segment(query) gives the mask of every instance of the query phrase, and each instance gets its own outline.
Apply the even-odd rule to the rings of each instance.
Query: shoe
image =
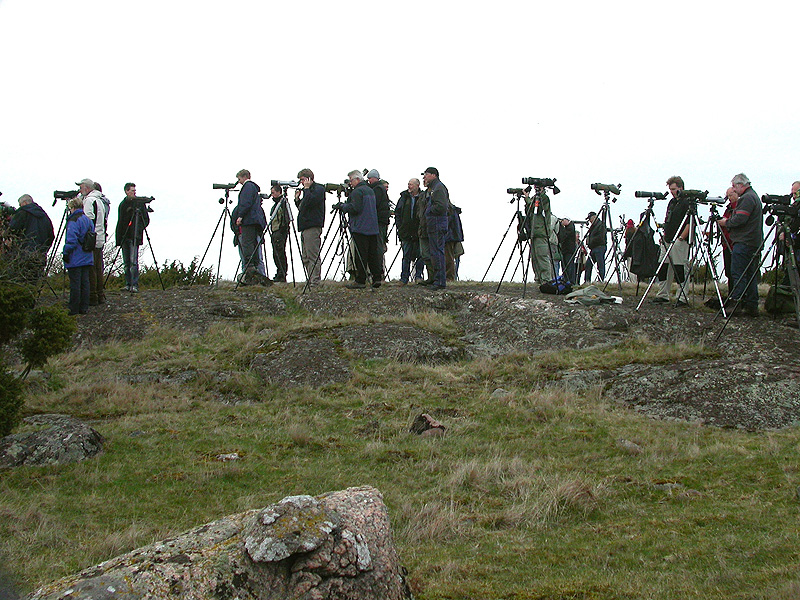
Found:
[[[284,277],[276,277],[273,279],[273,283],[286,283],[286,278]]]
[[[655,304],[665,304],[670,302],[669,299],[664,299],[666,298],[656,296],[656,297],[650,300],[650,303]]]
[[[95,306],[99,305],[99,301],[97,300],[90,300],[89,302],[89,306]]]
[[[138,293],[139,291],[137,286],[131,286],[129,291],[132,293]]]
[[[365,289],[367,284],[355,282],[350,284],[345,285],[346,290],[347,289]]]
[[[759,310],[757,304],[756,306],[748,305],[744,305],[743,310],[745,315],[752,318],[757,318],[759,315]]]
[[[425,286],[429,286],[433,284],[434,282],[434,280],[430,279],[425,279],[427,280],[422,280],[417,282],[418,285]]]
[[[446,286],[440,285],[434,283],[429,286],[430,291],[438,291],[446,289]]]
[[[377,289],[381,287],[382,283],[381,281],[376,281],[372,283],[372,287],[373,289]]]

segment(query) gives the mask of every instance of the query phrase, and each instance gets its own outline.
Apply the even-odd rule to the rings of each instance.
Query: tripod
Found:
[[[198,265],[194,275],[189,283],[190,287],[193,283],[197,276],[216,235],[222,225],[216,277],[212,279],[212,285],[218,285],[220,274],[221,260],[225,234],[225,228],[224,223],[230,219],[231,214],[230,205],[233,201],[229,196],[231,190],[235,185],[224,185],[225,197],[219,199],[219,203],[223,206],[222,210],[211,237]]]
[[[144,212],[153,212],[146,204],[153,198],[144,198],[134,197],[127,200],[133,204],[133,213],[122,237],[123,246],[127,241],[132,241],[133,247],[133,251],[138,253],[139,249],[137,242],[139,238],[140,231],[146,240],[151,253],[162,290],[166,290],[154,252],[152,242],[145,226],[142,225],[145,219]],[[117,249],[109,267],[104,283],[107,283],[112,272],[118,256],[123,247],[121,244]],[[138,255],[135,260],[138,266]],[[132,228],[132,233],[130,237],[128,235]]]
[[[602,191],[604,198],[602,206],[598,212],[597,219],[601,221],[602,225],[606,231],[611,233],[611,248],[606,251],[603,256],[603,272],[608,261],[609,251],[613,258],[613,270],[604,281],[603,291],[605,291],[614,273],[617,277],[619,290],[622,290],[622,276],[620,266],[620,257],[621,255],[618,236],[614,236],[614,231],[609,202],[616,202],[616,197],[610,198],[611,191],[605,185]],[[600,195],[600,190],[595,189],[596,193]],[[617,190],[622,186],[618,185]],[[587,230],[587,238],[589,234]],[[598,271],[600,266],[598,263]]]
[[[531,227],[530,225],[531,221],[527,209],[524,213],[520,211],[520,202],[524,193],[522,189],[514,190],[514,194],[510,202],[512,204],[516,202],[516,209],[508,226],[506,229],[481,281],[484,282],[512,227],[516,223],[517,238],[515,241],[507,262],[499,280],[495,293],[499,292],[509,267],[517,251],[519,252],[519,258],[510,279],[513,279],[516,272],[525,257],[525,252],[530,244]],[[523,274],[523,298],[525,297],[527,278],[527,265]]]
[[[747,273],[754,261],[758,260],[758,264],[742,290],[746,290],[759,275],[761,267],[769,254],[775,249],[775,287],[777,292],[777,281],[780,249],[783,245],[784,255],[784,265],[787,270],[787,276],[793,297],[797,322],[800,327],[800,276],[798,270],[796,240],[792,236],[789,226],[789,216],[795,216],[776,211],[778,218],[774,223],[751,258],[743,273]],[[730,313],[725,319],[724,325],[715,337],[715,342],[720,338],[730,319],[736,311],[741,303],[741,298],[733,307]],[[774,238],[772,244],[763,257],[759,258],[767,240],[774,232]],[[783,240],[779,240],[782,234]]]
[[[677,273],[676,265],[673,260],[672,251],[684,230],[688,227],[688,234],[687,241],[689,249],[689,253],[683,275],[682,280],[678,282],[679,289],[676,296],[675,307],[686,301],[681,298],[687,298],[687,290],[691,276],[697,270],[692,267],[699,264],[702,257],[707,269],[711,271],[716,293],[724,316],[725,310],[719,286],[719,278],[713,257],[710,253],[710,245],[696,243],[696,232],[700,227],[700,222],[697,215],[697,198],[690,196],[686,213],[669,244],[665,243],[663,235],[659,230],[660,245],[663,250],[663,255],[656,269],[656,273],[651,279],[636,309],[638,312],[664,265],[668,260],[673,272]]]
[[[56,258],[59,254],[59,248],[66,233],[66,225],[70,212],[69,208],[66,204],[61,219],[55,238],[55,240],[48,254],[43,280],[57,299],[58,295],[48,281],[48,277],[55,264]],[[37,295],[38,300],[42,290],[42,286],[40,286]],[[59,198],[55,198],[52,205],[54,208]]]

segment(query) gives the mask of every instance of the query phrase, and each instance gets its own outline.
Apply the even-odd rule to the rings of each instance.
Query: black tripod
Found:
[[[283,270],[285,278],[288,274],[289,269],[291,269],[292,282],[293,286],[296,285],[292,244],[293,237],[298,254],[301,252],[301,249],[295,224],[294,216],[287,196],[288,186],[282,186],[282,192],[280,200],[271,209],[269,221],[267,225],[267,231],[271,232],[273,223],[282,213],[288,221],[288,233],[287,237],[289,256],[286,264],[279,265],[276,259],[276,269],[279,271]]]
[[[225,235],[225,225],[230,219],[231,213],[230,206],[233,201],[229,196],[230,192],[237,184],[213,184],[213,189],[223,189],[225,194],[224,198],[219,198],[219,203],[223,206],[222,210],[211,237],[194,274],[189,284],[191,286],[196,278],[218,231],[222,225],[216,278],[212,278],[212,285],[217,285],[220,278],[220,272],[222,252]]]
[[[780,262],[779,249],[783,248],[784,260],[784,266],[787,270],[787,276],[793,297],[797,322],[800,328],[800,276],[798,270],[796,240],[792,236],[789,225],[792,217],[798,215],[788,213],[779,208],[772,208],[779,220],[773,222],[770,229],[763,239],[759,247],[753,255],[744,271],[745,274],[751,267],[754,261],[759,261],[757,266],[743,288],[742,297],[745,291],[760,274],[760,269],[769,254],[775,249],[775,285],[777,293],[777,279],[779,270],[777,266]],[[731,318],[741,303],[740,301],[734,304],[729,314],[725,318],[723,305],[721,311],[726,322],[715,337],[715,342],[719,339]],[[774,232],[774,238],[770,247],[762,258],[761,253],[768,239]],[[735,288],[737,282],[733,282]]]
[[[65,205],[61,220],[55,238],[55,240],[48,253],[44,277],[44,281],[57,299],[58,295],[48,281],[48,277],[51,272],[60,253],[59,248],[66,233],[66,226],[70,213],[69,205]],[[60,196],[55,196],[52,206],[55,207]],[[40,287],[37,297],[41,294],[42,288]],[[66,269],[63,274],[66,276]],[[61,192],[54,192],[57,194]]]
[[[684,217],[668,245],[659,230],[660,247],[664,249],[662,257],[656,269],[656,273],[651,279],[636,309],[638,311],[658,277],[660,271],[668,260],[678,280],[678,265],[673,262],[672,251],[684,230],[688,227],[688,236],[686,241],[689,247],[687,261],[683,274],[682,281],[678,281],[678,290],[675,303],[677,307],[685,297],[688,302],[688,291],[689,284],[701,260],[706,267],[706,272],[711,271],[717,297],[724,317],[725,309],[719,285],[719,278],[713,256],[710,252],[710,245],[697,243],[695,235],[701,224],[697,214],[698,197],[704,200],[709,192],[699,192],[695,190],[681,190],[680,194],[688,198],[688,207]]]
[[[525,191],[521,189],[512,189],[513,196],[509,203],[516,203],[516,209],[506,229],[481,281],[484,282],[512,227],[516,222],[516,239],[504,269],[499,280],[495,293],[498,293],[511,263],[516,253],[519,252],[519,257],[510,279],[512,279],[520,265],[525,259],[525,252],[530,247],[531,225],[531,216],[527,210],[523,213],[520,209],[520,203]],[[523,297],[525,297],[527,278],[527,266],[523,273]]]
[[[162,290],[166,290],[154,252],[152,242],[145,226],[143,226],[144,220],[144,212],[152,212],[147,203],[154,199],[151,197],[134,197],[126,199],[133,204],[133,212],[132,217],[128,224],[122,237],[123,244],[128,240],[132,241],[134,249],[138,254],[139,248],[137,242],[139,238],[140,231],[147,241]],[[120,252],[123,246],[119,246],[112,260],[105,278],[105,283],[107,283]],[[131,237],[127,236],[131,231]]]
[[[604,197],[603,204],[599,210],[596,218],[602,223],[608,233],[610,233],[611,243],[611,247],[604,252],[603,261],[603,272],[608,262],[609,252],[612,257],[613,270],[608,273],[604,281],[603,291],[605,291],[613,275],[616,274],[618,281],[618,288],[622,291],[622,277],[620,265],[620,258],[621,254],[618,237],[614,235],[613,222],[610,209],[610,202],[615,203],[620,192],[621,188],[621,184],[614,185],[606,184],[592,184],[592,188],[598,195],[602,194]],[[616,197],[611,198],[612,192]]]

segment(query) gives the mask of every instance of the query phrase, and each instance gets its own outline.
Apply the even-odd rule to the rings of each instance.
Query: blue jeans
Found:
[[[127,287],[138,287],[139,275],[139,246],[135,244],[133,240],[124,240],[121,248],[123,257],[125,282]]]
[[[421,279],[423,276],[424,263],[421,258],[419,238],[408,240],[401,240],[402,257],[401,270],[401,274],[400,278],[403,283],[407,283],[411,278],[411,265],[414,264],[414,279]]]
[[[434,273],[433,281],[434,285],[441,287],[446,287],[446,269],[444,248],[448,229],[448,216],[436,216],[428,214],[427,221],[429,248],[431,257],[431,263]]]
[[[731,258],[731,279],[733,283],[733,290],[730,294],[731,299],[743,301],[745,306],[758,307],[758,268],[760,264],[760,255],[758,248],[739,243],[733,243]]]
[[[605,277],[605,259],[606,247],[604,244],[603,246],[599,246],[591,250],[589,255],[587,258],[585,268],[585,283],[590,283],[592,279],[593,264],[597,263],[599,276],[601,281],[604,281]]]

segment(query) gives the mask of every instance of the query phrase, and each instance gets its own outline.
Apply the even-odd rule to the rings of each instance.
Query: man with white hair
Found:
[[[717,220],[718,225],[728,229],[733,243],[731,254],[731,277],[733,285],[729,300],[738,303],[746,316],[758,316],[758,290],[760,259],[760,252],[763,245],[763,216],[761,200],[751,186],[751,182],[743,172],[732,177],[731,186],[739,197],[734,213],[729,217]]]
[[[35,203],[30,195],[24,194],[18,199],[19,209],[15,211],[9,224],[9,231],[18,238],[14,251],[20,264],[18,265],[23,279],[30,281],[34,281],[43,275],[47,259],[47,253],[54,240],[54,233],[51,220],[43,209]]]
[[[89,305],[94,306],[105,303],[104,284],[104,272],[103,250],[106,239],[105,223],[107,222],[106,208],[102,196],[102,192],[98,191],[93,180],[86,178],[77,183],[80,187],[80,193],[83,200],[83,212],[92,221],[97,238],[93,252],[93,263],[89,271]]]

